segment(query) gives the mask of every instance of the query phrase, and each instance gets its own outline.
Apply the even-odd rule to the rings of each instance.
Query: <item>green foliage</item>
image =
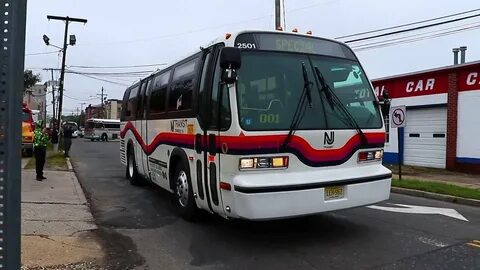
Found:
[[[30,88],[36,84],[41,81],[41,79],[40,74],[33,74],[32,70],[25,70],[24,73],[24,91]]]

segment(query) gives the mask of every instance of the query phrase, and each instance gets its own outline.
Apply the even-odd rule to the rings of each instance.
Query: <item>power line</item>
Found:
[[[342,36],[336,38],[336,39],[340,39],[350,37],[363,35],[377,32],[381,32],[387,30],[396,29],[408,26],[429,22],[442,19],[453,17],[460,15],[466,14],[478,11],[480,11],[480,7],[479,9],[475,9],[449,15],[432,18],[420,21],[394,26],[380,29],[363,32],[359,33]]]
[[[64,96],[70,99],[78,101],[82,101],[82,102],[86,101],[90,101],[98,98],[84,99],[86,100],[82,99],[76,98],[69,96],[65,94],[64,95]]]
[[[90,66],[74,65],[68,67],[76,68],[95,69],[108,69],[127,68],[148,67],[150,67],[168,65],[167,63],[161,63],[157,64],[153,64],[135,65],[115,66]]]
[[[24,55],[26,56],[30,56],[41,55],[51,54],[58,53],[61,51],[59,50],[55,51],[45,52],[32,53],[28,53]]]
[[[114,84],[126,87],[130,85],[113,81],[100,78],[90,75],[79,73],[73,72],[69,72],[69,73],[78,75],[86,77],[92,79],[101,81],[106,82],[113,84]]]
[[[420,37],[418,38],[407,39],[405,40],[387,43],[382,44],[363,47],[360,46],[356,48],[354,48],[355,51],[359,51],[371,49],[378,48],[386,47],[401,44],[410,43],[418,41],[440,37],[448,35],[456,34],[456,33],[474,30],[480,28],[480,24],[476,26],[468,27],[451,31],[449,31],[433,35]]]
[[[399,41],[405,40],[409,38],[420,37],[430,34],[437,33],[441,33],[447,31],[445,30],[460,29],[465,29],[462,27],[472,26],[476,26],[480,24],[480,22],[474,22],[476,23],[465,24],[452,27],[445,28],[437,30],[430,31],[428,32],[410,35],[397,38],[388,39],[384,40],[366,43],[352,45],[352,48],[359,48],[365,46],[370,46],[372,45],[386,43],[386,42]]]
[[[355,42],[372,39],[387,36],[394,35],[407,32],[423,29],[432,27],[449,23],[455,22],[472,18],[480,16],[480,14],[474,14],[476,15],[472,15],[455,19],[440,22],[421,26],[406,29],[385,33],[371,36],[350,40],[344,42],[346,43],[350,43]]]
[[[140,75],[147,74],[147,75],[153,72],[152,70],[142,71],[137,71],[119,72],[87,72],[79,71],[68,69],[67,72],[72,73],[82,74],[91,75]]]

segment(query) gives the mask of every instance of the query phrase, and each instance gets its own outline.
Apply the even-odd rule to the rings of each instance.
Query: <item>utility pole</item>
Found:
[[[53,74],[54,69],[52,68],[46,68],[42,70],[49,71],[51,71],[51,81],[50,85],[52,86],[52,111],[53,119],[55,119],[56,114],[55,97],[55,93],[54,76],[54,72]]]
[[[99,95],[101,98],[101,118],[105,118],[105,113],[104,100],[104,96],[107,96],[107,94],[104,94],[104,89],[102,86],[101,93],[102,94],[96,94]]]
[[[59,101],[58,116],[58,127],[62,126],[61,125],[61,120],[63,100],[64,80],[65,70],[66,54],[68,43],[67,44],[68,31],[68,27],[70,22],[74,22],[87,23],[86,19],[66,17],[54,16],[49,15],[48,14],[47,19],[52,20],[57,20],[64,21],[65,23],[64,42],[62,52],[63,53],[61,71],[59,85],[59,96],[58,103]]]
[[[286,24],[285,26],[284,0],[275,0],[275,29],[278,30],[285,30]]]
[[[85,119],[84,109],[83,111],[83,106],[87,104],[88,103],[83,102],[81,104],[80,102],[81,108],[79,118],[79,123],[80,121],[79,125],[82,126],[84,126],[85,121],[84,117]],[[83,113],[83,118],[82,116]]]

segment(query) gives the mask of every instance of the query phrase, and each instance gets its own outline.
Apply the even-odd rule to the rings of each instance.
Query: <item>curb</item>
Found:
[[[448,202],[466,205],[471,206],[480,207],[480,200],[463,198],[454,196],[435,193],[428,192],[417,190],[403,188],[395,187],[391,187],[391,192],[401,194],[432,199]]]
[[[66,160],[67,166],[69,171],[73,171],[73,167],[71,163],[70,158],[67,157]]]

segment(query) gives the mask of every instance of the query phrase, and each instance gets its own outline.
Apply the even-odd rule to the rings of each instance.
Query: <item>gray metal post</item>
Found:
[[[21,108],[23,88],[23,77],[25,46],[26,8],[26,0],[1,0],[0,7],[1,24],[0,35],[0,132],[0,270],[6,269],[11,270],[20,269],[20,253],[20,223],[21,171]]]
[[[458,65],[458,58],[459,48],[453,48],[452,50],[454,54],[454,65]]]
[[[281,11],[281,1],[279,0],[275,0],[275,29],[278,30],[282,28]],[[285,30],[284,28],[283,30]]]
[[[460,59],[460,63],[463,64],[465,63],[466,53],[467,48],[466,46],[462,46],[459,48],[461,56]]]

